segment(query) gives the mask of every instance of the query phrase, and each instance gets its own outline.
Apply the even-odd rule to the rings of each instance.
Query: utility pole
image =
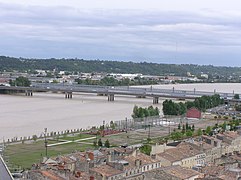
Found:
[[[47,158],[47,142],[48,144],[46,136],[47,132],[47,128],[44,128],[44,132],[45,140],[45,154]]]
[[[150,123],[148,126],[149,127],[148,136],[149,141],[150,139],[150,125],[151,127]]]
[[[127,134],[128,125],[128,121],[127,116],[125,120],[126,120],[126,127],[125,130],[126,128],[126,132]]]
[[[102,137],[106,136],[105,135],[105,120],[103,120],[103,126],[102,133]]]

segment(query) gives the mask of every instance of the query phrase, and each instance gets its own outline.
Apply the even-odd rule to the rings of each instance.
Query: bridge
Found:
[[[19,91],[25,92],[25,96],[32,96],[34,92],[59,92],[64,94],[66,99],[70,99],[73,98],[73,93],[77,92],[80,93],[93,93],[99,95],[103,95],[107,96],[107,101],[114,101],[115,94],[116,95],[134,96],[139,97],[153,97],[153,104],[159,104],[159,98],[180,99],[194,99],[205,95],[207,96],[211,96],[215,94],[219,94],[223,98],[229,101],[234,101],[234,93],[217,92],[215,91],[211,92],[199,91],[194,90],[192,91],[183,90],[167,89],[153,88],[152,86],[148,88],[141,87],[121,86],[108,86],[86,85],[76,85],[78,84],[72,85],[67,84],[41,83],[35,83],[30,87],[10,86],[0,86],[0,90]]]

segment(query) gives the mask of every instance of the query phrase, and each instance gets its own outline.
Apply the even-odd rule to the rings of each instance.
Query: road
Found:
[[[11,175],[6,166],[6,165],[3,160],[0,154],[0,180],[13,180],[13,179]]]

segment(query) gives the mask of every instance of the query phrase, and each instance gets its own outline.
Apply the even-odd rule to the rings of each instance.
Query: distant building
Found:
[[[200,119],[201,117],[201,111],[196,108],[191,108],[187,110],[186,117],[189,118],[196,118]]]

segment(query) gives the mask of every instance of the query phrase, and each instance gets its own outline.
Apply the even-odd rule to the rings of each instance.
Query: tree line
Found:
[[[78,84],[91,85],[111,86],[125,86],[142,85],[148,85],[157,84],[158,82],[154,80],[150,80],[143,78],[137,77],[132,80],[128,78],[123,78],[125,79],[118,80],[113,77],[104,77],[103,79],[99,80],[93,80],[88,78],[86,79],[77,79],[75,80]]]
[[[220,96],[219,94],[214,94],[216,95],[208,96],[203,96],[195,99],[193,102],[189,101],[188,101],[184,103],[182,102],[176,103],[171,100],[165,100],[163,103],[163,111],[164,115],[182,115],[186,113],[187,111],[187,109],[194,107],[200,110],[201,111],[205,112],[207,108],[208,109],[211,108],[216,107],[224,103],[224,101]]]
[[[94,60],[72,59],[57,59],[53,58],[49,59],[37,59],[19,58],[0,56],[0,71],[14,71],[14,70],[22,72],[31,72],[37,69],[50,70],[54,70],[76,72],[95,72],[118,73],[138,73],[154,75],[169,75],[171,74],[179,76],[186,76],[188,72],[195,75],[205,73],[216,78],[216,76],[230,76],[236,73],[237,77],[241,75],[241,67],[218,67],[210,65],[205,65],[183,64],[164,64],[143,62],[137,63],[132,62],[114,61]]]
[[[134,106],[132,116],[132,118],[141,118],[153,116],[159,116],[160,111],[159,110],[157,107],[155,108],[152,106],[150,106],[146,108],[138,107],[139,106]]]

